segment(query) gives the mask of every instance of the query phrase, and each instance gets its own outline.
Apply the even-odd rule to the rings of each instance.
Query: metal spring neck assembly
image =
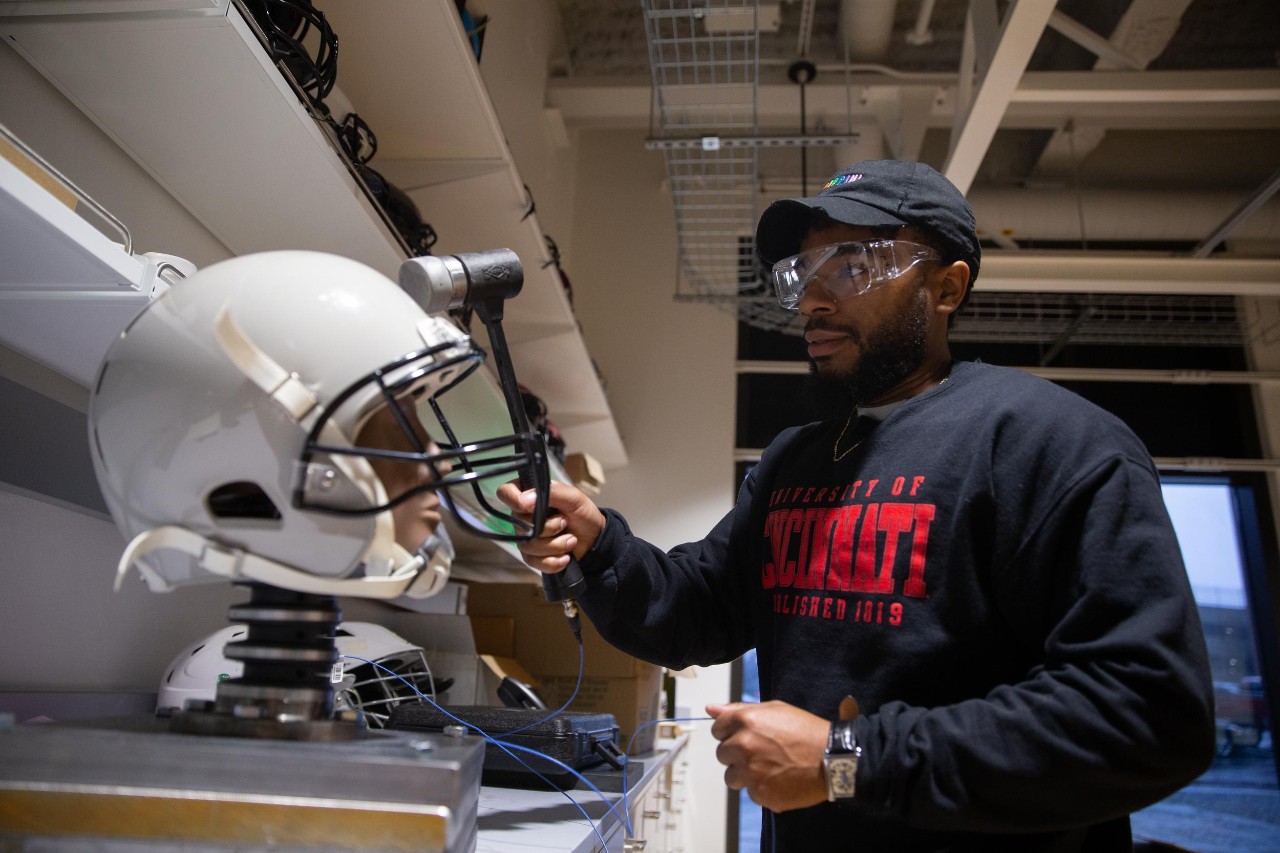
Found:
[[[338,658],[334,635],[342,616],[334,596],[298,592],[250,583],[250,601],[228,608],[228,620],[248,626],[246,638],[226,645],[224,655],[244,665],[243,675],[218,683],[213,703],[173,713],[170,730],[183,733],[296,740],[334,741],[361,737],[366,731],[362,716],[355,712],[342,712],[333,716],[334,690],[329,679]]]

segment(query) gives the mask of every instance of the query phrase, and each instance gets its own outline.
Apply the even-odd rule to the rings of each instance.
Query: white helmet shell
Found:
[[[399,286],[376,271],[352,260],[316,252],[282,251],[239,257],[213,265],[178,283],[147,306],[108,350],[89,400],[90,447],[98,480],[113,518],[131,544],[121,562],[121,574],[136,563],[153,591],[221,578],[245,578],[305,592],[391,598],[405,591],[425,561],[396,545],[387,495],[365,453],[349,451],[361,426],[379,406],[387,407],[393,394],[433,400],[477,367],[483,356],[447,318],[427,316]],[[315,454],[317,444],[338,452]]]
[[[224,680],[241,677],[244,667],[243,663],[226,658],[223,651],[228,643],[245,639],[247,628],[243,625],[229,625],[206,637],[191,643],[176,655],[166,669],[157,693],[157,710],[186,708],[188,701],[214,701],[217,683]]]

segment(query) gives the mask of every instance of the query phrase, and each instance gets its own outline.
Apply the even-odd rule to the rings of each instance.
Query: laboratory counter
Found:
[[[673,853],[686,849],[684,842],[688,736],[673,725],[663,724],[653,752],[633,757],[626,772],[624,797],[623,775],[617,771],[587,774],[587,778],[600,789],[609,802],[581,783],[568,792],[482,786],[479,800],[477,853],[523,853],[527,851],[554,851],[566,853],[620,853],[634,850],[649,853]],[[630,835],[621,816],[624,812],[629,817]],[[644,844],[627,844],[633,840]]]

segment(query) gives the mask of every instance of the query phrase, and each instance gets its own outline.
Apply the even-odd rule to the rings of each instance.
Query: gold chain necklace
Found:
[[[865,437],[861,438],[842,453],[839,452],[839,446],[844,437],[847,430],[853,420],[854,415],[857,410],[855,406],[851,411],[847,420],[839,435],[833,445],[833,453],[832,458],[834,462],[838,462],[854,451],[861,444]]]
[[[840,461],[856,450],[870,433],[861,437],[851,446],[842,452],[840,452],[840,443],[844,438],[849,426],[853,423],[854,417],[857,411],[856,405],[850,412],[845,424],[833,445],[833,451],[832,458],[834,463]],[[939,387],[947,382],[950,378],[950,373],[942,379],[933,387]]]

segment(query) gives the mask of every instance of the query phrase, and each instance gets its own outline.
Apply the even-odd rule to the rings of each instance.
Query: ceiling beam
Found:
[[[1011,103],[1131,103],[1198,104],[1218,102],[1257,102],[1275,104],[1280,100],[1280,70],[1148,71],[1140,72],[1110,71],[1045,72],[1028,74],[1010,97]]]
[[[1127,255],[1098,252],[1044,252],[990,250],[984,253],[975,289],[980,292],[1008,293],[1140,294],[1147,295],[1280,297],[1280,259],[1221,258],[1196,259],[1187,257]]]
[[[1232,295],[1280,297],[1280,259],[1207,258],[1125,255],[1113,255],[1097,252],[1058,253],[1002,252],[992,250],[984,254],[976,287],[981,291],[1007,292],[1114,293],[1202,295]]]
[[[1240,225],[1264,205],[1280,188],[1280,170],[1277,170],[1247,199],[1206,238],[1197,245],[1191,254],[1195,258],[1207,258],[1218,244],[1227,239],[1238,229]]]
[[[984,19],[979,10],[994,10],[994,0],[972,0],[966,29],[966,54],[972,49],[972,63],[964,63],[960,91],[964,91],[971,72],[981,75],[971,98],[957,107],[949,154],[942,171],[963,193],[968,191],[1030,59],[1054,9],[1055,0],[1019,0],[1008,9],[989,55],[980,49],[987,29],[979,23]]]
[[[1113,66],[1142,70],[1165,50],[1178,29],[1183,15],[1191,0],[1133,0],[1116,25],[1110,38],[1097,45],[1094,69],[1106,69]],[[1107,129],[1101,126],[1083,127],[1073,118],[1055,132],[1041,153],[1033,174],[1043,177],[1067,175],[1103,141]],[[1062,14],[1056,10],[1049,26],[1054,26]]]
[[[1255,70],[1030,72],[1023,75],[1002,118],[1001,127],[1058,129],[1074,119],[1077,127],[1092,125],[1149,129],[1280,128],[1280,68]],[[853,121],[876,119],[875,91],[908,85],[934,94],[933,106],[928,118],[931,128],[951,127],[955,106],[955,75],[924,75],[906,82],[881,75],[851,74],[849,87],[820,72],[815,81],[806,85],[807,112],[813,117],[822,116],[828,129],[842,129],[851,113]],[[569,127],[647,127],[650,117],[651,86],[646,82],[621,83],[604,79],[557,78],[548,85],[547,104],[560,110]],[[799,121],[794,83],[761,84],[758,91],[762,128],[771,125],[791,127]]]
[[[1092,53],[1097,57],[1119,67],[1134,70],[1140,70],[1144,67],[1141,61],[1129,55],[1114,45],[1107,39],[1059,11],[1054,11],[1051,15],[1048,23],[1051,28]]]

